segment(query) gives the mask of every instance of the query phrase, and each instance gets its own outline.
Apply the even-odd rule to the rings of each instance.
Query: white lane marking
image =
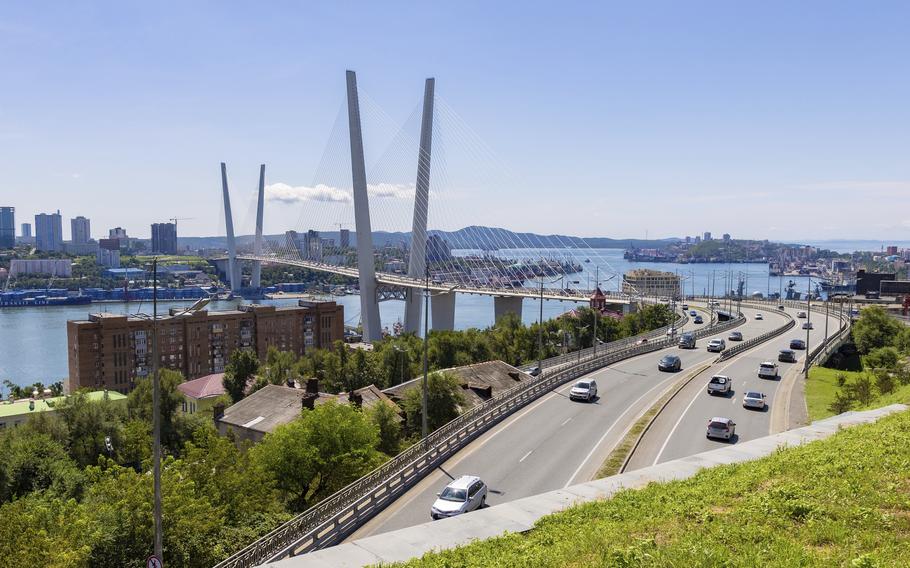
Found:
[[[570,417],[568,418],[560,424],[560,426],[564,426],[565,425],[572,420],[572,417]]]
[[[533,453],[533,450],[529,450],[519,461],[520,464],[522,462]]]

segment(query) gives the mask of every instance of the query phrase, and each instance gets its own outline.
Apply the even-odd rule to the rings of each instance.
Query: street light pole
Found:
[[[804,375],[806,379],[808,379],[808,375],[810,363],[809,359],[810,353],[810,329],[811,325],[809,325],[811,321],[811,277],[810,277],[807,284],[807,304],[806,319],[807,317],[806,326],[806,352],[804,368]]]
[[[424,334],[423,366],[422,397],[422,439],[425,443],[428,434],[428,338],[429,300],[430,296],[429,289],[429,263],[425,263],[425,293]]]
[[[161,491],[161,456],[160,433],[161,428],[160,405],[159,343],[158,330],[157,293],[158,284],[157,270],[157,256],[152,260],[153,282],[153,381],[152,404],[153,428],[153,481],[154,501],[153,505],[154,523],[154,554],[163,564],[163,537]]]
[[[542,323],[543,313],[543,281],[541,278],[540,283],[539,317],[538,328],[538,347],[537,368],[540,373],[542,373],[542,337],[543,327]]]

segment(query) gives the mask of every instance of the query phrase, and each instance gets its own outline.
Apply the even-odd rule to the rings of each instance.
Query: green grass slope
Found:
[[[514,534],[423,557],[405,564],[410,567],[486,567],[727,566],[873,567],[910,566],[910,412],[903,412],[872,424],[847,429],[823,441],[779,451],[759,461],[707,470],[690,479],[621,492],[612,499],[583,505],[543,518],[528,534]]]

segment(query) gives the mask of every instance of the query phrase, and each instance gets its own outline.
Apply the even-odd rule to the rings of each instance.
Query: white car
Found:
[[[764,394],[756,391],[749,391],[745,393],[742,405],[745,408],[764,409],[766,405]]]
[[[731,419],[723,417],[714,417],[708,421],[706,436],[708,438],[718,438],[727,440],[731,440],[735,434],[735,424]]]
[[[804,311],[799,311],[797,314],[797,318],[807,318],[807,313]]]
[[[597,385],[595,380],[581,380],[574,385],[570,391],[569,396],[571,400],[582,400],[590,402],[597,398]]]
[[[723,339],[715,338],[710,341],[707,346],[707,351],[712,352],[722,352],[725,348],[725,342]]]
[[[806,330],[810,330],[814,329],[812,322],[804,322],[802,325],[802,329]]]
[[[716,375],[711,378],[707,387],[707,393],[711,395],[718,394],[726,394],[730,392],[732,383],[728,377],[724,375]]]
[[[754,319],[757,320],[763,320],[763,314],[759,312],[757,314],[756,312]]]
[[[765,361],[760,364],[758,371],[758,378],[776,379],[778,376],[778,367],[776,363],[769,361]]]
[[[487,487],[479,477],[465,475],[456,479],[446,486],[432,506],[431,511],[431,517],[435,520],[455,516],[484,507],[488,491]]]

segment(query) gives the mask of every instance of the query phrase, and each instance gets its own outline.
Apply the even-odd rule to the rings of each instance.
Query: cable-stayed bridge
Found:
[[[433,329],[453,329],[456,293],[493,296],[495,317],[521,312],[523,298],[586,302],[600,282],[599,273],[593,285],[573,279],[597,252],[578,245],[578,241],[556,236],[544,241],[526,234],[468,226],[449,242],[427,229],[431,195],[437,203],[435,186],[431,192],[431,171],[434,137],[435,79],[426,79],[422,108],[409,242],[399,247],[374,247],[370,199],[403,192],[400,186],[384,182],[368,184],[361,119],[361,105],[355,72],[347,71],[347,133],[350,161],[350,194],[323,185],[317,189],[330,199],[353,204],[354,235],[339,226],[339,242],[326,242],[315,229],[300,235],[289,229],[282,243],[263,239],[265,196],[265,165],[260,166],[257,200],[255,237],[252,250],[238,252],[231,207],[226,166],[221,165],[223,199],[228,252],[226,273],[233,292],[241,290],[241,261],[252,262],[250,288],[261,288],[261,263],[276,263],[358,279],[364,339],[371,341],[382,337],[378,302],[395,298],[405,302],[404,331],[417,332],[422,325],[424,292],[430,295]],[[603,302],[620,305],[632,303],[631,296],[618,292],[604,293]],[[310,221],[325,224],[325,218]],[[410,187],[402,193],[410,198]]]

